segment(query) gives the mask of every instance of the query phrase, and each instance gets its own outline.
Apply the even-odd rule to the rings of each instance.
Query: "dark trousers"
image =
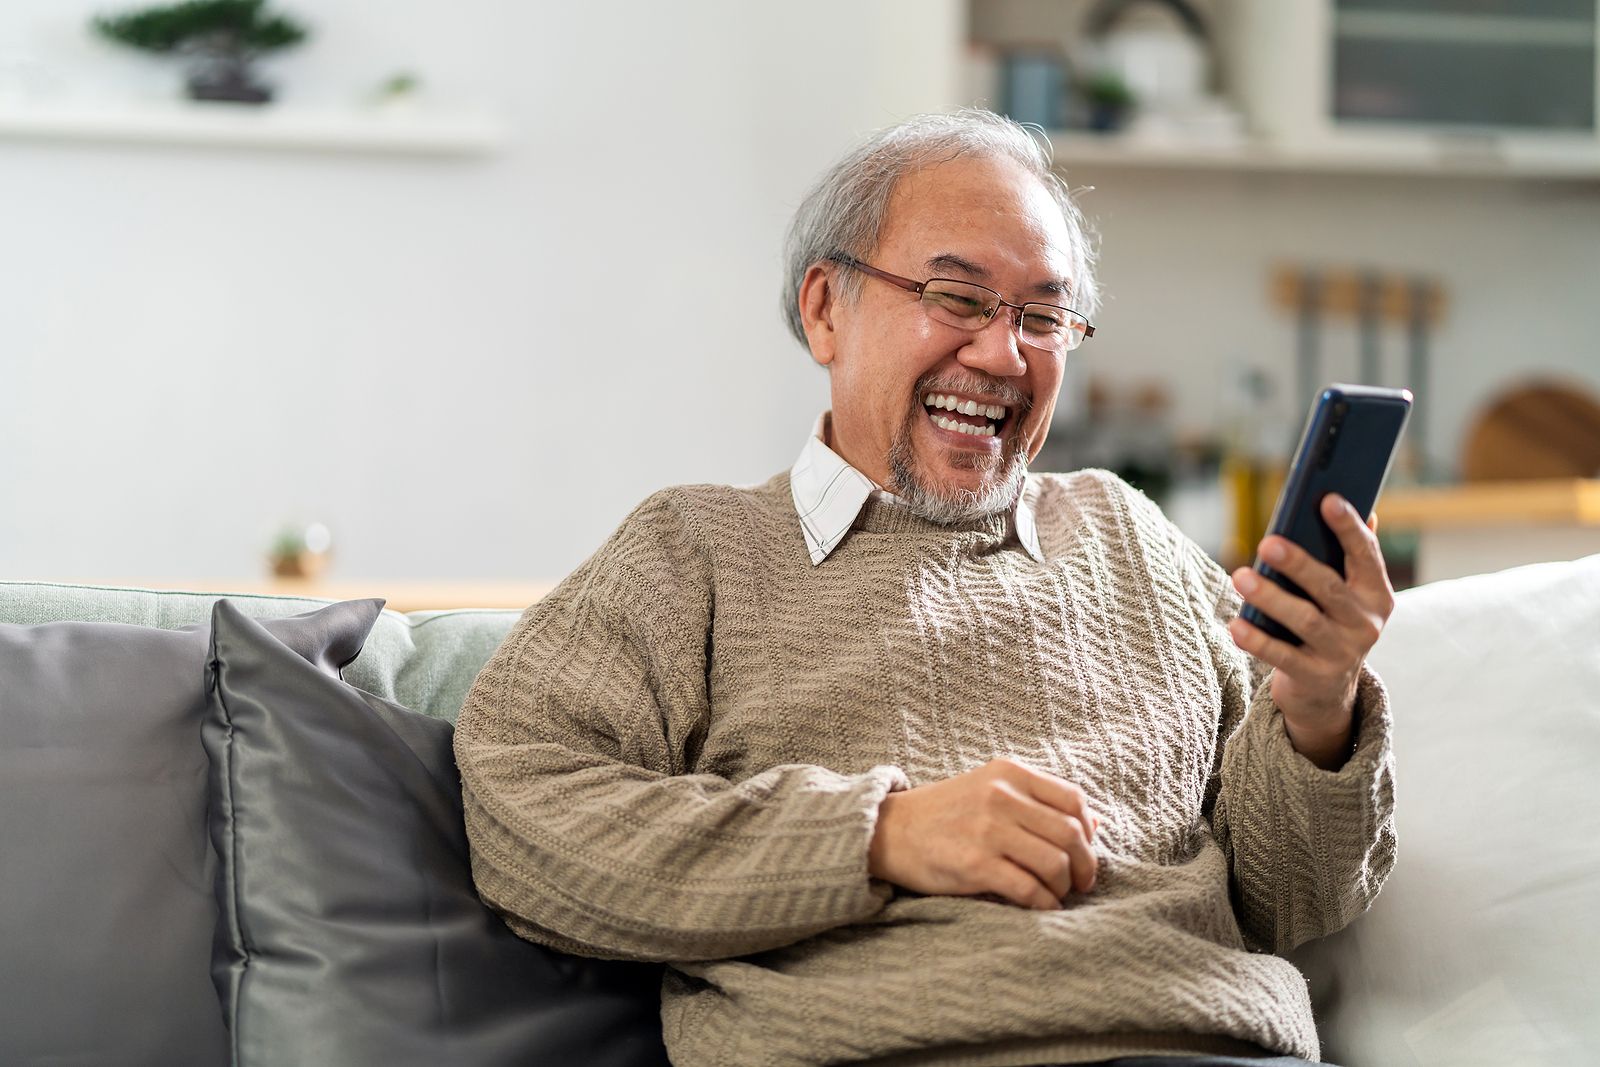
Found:
[[[1312,1062],[1290,1056],[1275,1056],[1260,1058],[1203,1055],[1199,1056],[1183,1055],[1173,1055],[1123,1057],[1080,1065],[1076,1067],[1313,1067]]]

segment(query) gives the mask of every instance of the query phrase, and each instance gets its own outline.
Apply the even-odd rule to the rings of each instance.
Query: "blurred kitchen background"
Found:
[[[1058,165],[1099,234],[1104,305],[1070,372],[1041,470],[1109,465],[1140,485],[1225,563],[1248,561],[1314,389],[1330,380],[1410,387],[1417,399],[1407,444],[1377,511],[1398,584],[1600,551],[1600,20],[1596,0],[818,0],[798,5],[281,0],[253,10],[261,55],[246,66],[208,35],[209,54],[165,54],[173,23],[94,20],[129,8],[61,0],[10,0],[0,11],[0,576],[215,589],[300,588],[329,595],[386,594],[397,608],[525,603],[580,562],[649,491],[678,481],[757,482],[790,464],[827,397],[826,376],[786,334],[779,319],[780,245],[792,209],[819,172],[865,132],[916,112],[980,103],[1049,129]]]

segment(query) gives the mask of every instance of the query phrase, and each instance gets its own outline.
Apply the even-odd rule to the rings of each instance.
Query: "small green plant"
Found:
[[[189,94],[197,99],[260,103],[271,99],[271,88],[255,83],[249,65],[260,56],[299,45],[309,37],[308,29],[288,16],[265,11],[265,0],[187,0],[181,3],[113,14],[95,15],[91,27],[106,40],[158,54],[174,54],[189,57],[193,64],[188,82]]]
[[[1090,79],[1085,86],[1085,95],[1091,102],[1100,105],[1114,107],[1130,107],[1135,99],[1132,91],[1119,76],[1109,73],[1102,73]]]
[[[409,71],[398,72],[381,82],[377,92],[380,97],[386,99],[397,99],[406,97],[416,93],[420,89],[421,81],[419,76]]]
[[[273,539],[268,554],[268,561],[274,574],[280,577],[295,577],[314,578],[326,567],[332,543],[331,533],[325,524],[315,522],[308,525],[285,525]]]
[[[1080,89],[1089,110],[1091,128],[1107,132],[1119,128],[1137,101],[1136,96],[1120,76],[1110,72],[1103,72],[1093,76],[1084,82]]]

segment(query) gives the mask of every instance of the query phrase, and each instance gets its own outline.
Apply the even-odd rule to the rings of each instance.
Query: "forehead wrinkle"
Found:
[[[988,282],[992,275],[987,269],[954,253],[944,252],[927,259],[925,266],[935,276],[940,276],[941,271],[952,270],[965,274],[982,282]],[[1064,278],[1053,278],[1037,282],[1027,292],[1040,293],[1070,299],[1074,289],[1070,281]]]

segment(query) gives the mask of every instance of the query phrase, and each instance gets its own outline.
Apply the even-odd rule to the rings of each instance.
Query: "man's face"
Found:
[[[819,324],[807,326],[814,358],[831,368],[832,448],[876,483],[898,493],[972,511],[1000,510],[1013,504],[1023,463],[1037,454],[1047,434],[1063,372],[1063,357],[1021,343],[1012,310],[1004,307],[984,329],[969,332],[931,319],[915,294],[863,274],[859,300],[841,302],[833,285]],[[1032,300],[1072,306],[1061,286],[1071,284],[1070,236],[1057,204],[1039,181],[1009,160],[960,157],[904,176],[893,193],[878,247],[864,259],[877,268],[917,281],[941,277],[977,282],[1017,305]],[[961,422],[985,432],[973,435],[935,422]],[[977,416],[961,412],[968,401],[979,406]],[[1006,410],[998,419],[990,417],[997,406]]]

